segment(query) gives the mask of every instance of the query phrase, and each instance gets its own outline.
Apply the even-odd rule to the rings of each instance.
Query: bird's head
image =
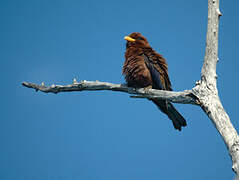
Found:
[[[129,36],[125,36],[124,38],[127,42],[126,46],[127,48],[132,46],[140,48],[141,47],[150,47],[150,46],[146,38],[139,33],[137,32],[133,32],[135,33],[131,33]]]

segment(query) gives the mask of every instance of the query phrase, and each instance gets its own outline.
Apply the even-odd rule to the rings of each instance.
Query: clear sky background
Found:
[[[142,33],[148,40],[153,48],[163,55],[167,59],[169,67],[169,74],[175,91],[191,89],[199,79],[204,56],[207,19],[207,0],[199,1],[185,0],[181,1],[155,0],[140,1],[136,0],[129,1],[91,0],[59,0],[55,1],[45,0],[0,0],[0,40],[1,96],[0,107],[1,111],[0,128],[0,179],[5,180],[144,180],[172,179],[195,180],[209,179],[226,180],[233,179],[234,175],[231,169],[231,161],[223,141],[208,118],[198,106],[176,104],[178,109],[187,120],[188,126],[180,132],[174,130],[171,122],[149,101],[142,99],[131,99],[128,94],[117,92],[102,91],[94,92],[77,92],[54,94],[47,94],[34,91],[21,86],[21,82],[25,81],[39,83],[44,81],[46,85],[57,84],[71,84],[75,76],[79,80],[97,80],[118,83],[124,83],[121,71],[124,59],[125,45],[124,36],[136,31]],[[218,86],[221,100],[235,127],[239,129],[238,114],[238,96],[233,95],[238,92],[238,52],[239,34],[238,11],[239,1],[221,1],[221,10],[223,14],[220,23],[219,43]]]

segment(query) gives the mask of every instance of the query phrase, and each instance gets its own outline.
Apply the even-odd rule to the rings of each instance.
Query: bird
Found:
[[[124,37],[126,41],[126,46],[125,59],[124,64],[122,69],[122,73],[124,76],[128,87],[150,89],[150,88],[154,89],[172,91],[171,83],[168,74],[168,66],[166,61],[164,57],[153,49],[151,47],[147,40],[142,34],[137,32],[134,32],[129,35]],[[187,125],[186,121],[182,115],[177,111],[173,104],[167,101],[168,100],[148,99],[151,101],[164,113],[165,113],[172,122],[175,129],[181,131],[182,127]]]

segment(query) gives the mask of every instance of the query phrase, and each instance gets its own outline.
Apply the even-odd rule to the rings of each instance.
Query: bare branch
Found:
[[[207,29],[206,46],[206,50],[205,55],[204,62],[201,73],[201,80],[211,86],[215,86],[212,88],[216,88],[217,75],[216,74],[216,67],[218,60],[218,36],[219,22],[219,18],[221,15],[219,8],[219,0],[208,0],[208,22]]]
[[[36,84],[32,83],[24,82],[21,84],[26,87],[35,89],[37,91],[39,90],[46,93],[57,93],[62,92],[83,91],[93,91],[104,90],[119,91],[131,94],[135,94],[139,98],[161,99],[167,100],[176,103],[191,104],[198,105],[198,103],[197,98],[193,95],[191,90],[187,90],[182,92],[162,91],[162,90],[149,89],[145,90],[144,88],[131,88],[123,84],[114,84],[106,82],[92,81],[87,81],[83,80],[85,81],[81,81],[78,83],[74,82],[73,84],[67,85],[53,85],[48,87],[44,85],[44,83],[41,85]]]

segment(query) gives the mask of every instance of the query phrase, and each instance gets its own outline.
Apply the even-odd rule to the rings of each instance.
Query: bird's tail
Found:
[[[171,119],[175,129],[179,130],[180,132],[181,130],[182,125],[183,127],[187,125],[186,121],[183,116],[179,113],[171,103],[164,100],[152,100],[162,112],[166,114],[169,118],[170,119]]]

